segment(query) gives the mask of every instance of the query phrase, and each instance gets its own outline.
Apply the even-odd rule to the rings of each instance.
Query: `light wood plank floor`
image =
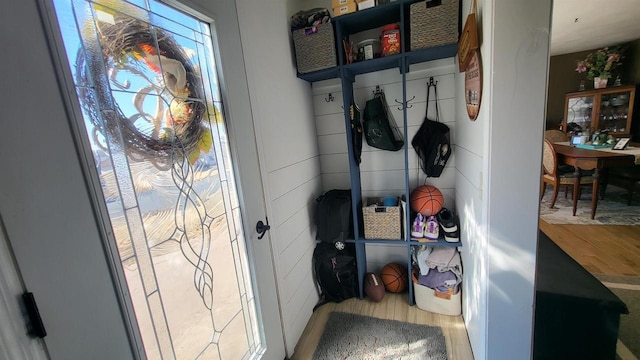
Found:
[[[355,298],[344,301],[338,304],[334,303],[325,304],[316,310],[309,321],[296,347],[291,360],[311,360],[327,320],[330,312],[337,311],[352,313],[374,317],[435,326],[440,326],[446,339],[446,345],[449,360],[469,360],[473,358],[469,341],[463,321],[462,316],[450,316],[440,315],[421,310],[416,306],[408,306],[408,293],[398,294],[386,293],[384,299],[378,304],[367,299],[361,300]]]
[[[612,275],[640,276],[640,225],[632,226],[610,225],[551,225],[540,218],[540,228],[566,252],[586,269],[592,273]],[[453,317],[435,314],[421,310],[415,306],[408,306],[408,294],[387,294],[379,304],[368,300],[350,299],[339,304],[330,303],[318,308],[309,321],[296,347],[292,360],[306,360],[311,359],[324,328],[330,312],[335,311],[347,312],[381,318],[442,327],[446,340],[449,360],[468,360],[473,358],[462,316]]]
[[[640,276],[640,224],[631,226],[623,225],[574,225],[564,224],[560,225],[550,224],[540,218],[540,229],[544,232],[569,255],[588,271],[594,274]]]

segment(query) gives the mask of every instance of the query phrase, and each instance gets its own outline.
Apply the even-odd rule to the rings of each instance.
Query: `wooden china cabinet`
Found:
[[[631,135],[631,130],[636,91],[636,85],[628,85],[624,86],[610,87],[602,89],[597,89],[566,94],[563,127],[563,131],[570,133],[575,127],[572,123],[578,125],[583,132],[588,129],[590,133],[598,131],[607,131],[615,137],[623,137]]]

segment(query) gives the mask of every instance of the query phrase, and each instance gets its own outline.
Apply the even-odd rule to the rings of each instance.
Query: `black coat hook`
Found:
[[[334,97],[333,97],[332,93],[329,93],[327,97],[325,97],[325,101],[328,102],[332,102],[334,101]]]
[[[397,108],[398,110],[402,110],[405,108],[412,108],[412,105],[409,105],[409,102],[415,99],[415,95],[410,99],[409,99],[405,102],[404,103],[395,99],[394,100],[397,104],[402,105]]]
[[[439,81],[435,81],[434,83],[434,78],[432,77],[429,78],[428,86],[436,86],[438,82]]]
[[[380,95],[382,94],[382,90],[381,90],[379,85],[377,85],[375,91],[373,91],[374,96],[376,95]]]

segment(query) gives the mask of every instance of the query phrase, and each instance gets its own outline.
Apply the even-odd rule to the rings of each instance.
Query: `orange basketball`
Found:
[[[407,287],[408,283],[408,276],[406,267],[397,263],[389,263],[382,268],[380,275],[381,280],[384,285],[386,290],[393,293],[400,293],[404,291]]]
[[[425,216],[434,216],[444,207],[444,198],[439,189],[431,185],[422,185],[413,190],[410,195],[410,205],[413,210],[420,213]]]

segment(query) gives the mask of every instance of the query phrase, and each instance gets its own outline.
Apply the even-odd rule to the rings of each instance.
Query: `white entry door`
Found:
[[[38,141],[5,165],[0,210],[27,288],[35,293],[48,334],[44,341],[53,358],[126,358],[125,354],[154,359],[214,359],[285,358],[268,235],[259,241],[253,224],[266,218],[235,7],[233,0],[164,3],[152,0],[42,0],[41,8],[52,55],[48,65],[57,72],[60,94],[46,92],[38,99],[41,109],[66,107],[66,114],[23,108],[39,136],[23,135],[22,142]],[[36,98],[39,89],[56,89],[55,78],[36,69],[20,73],[22,82],[12,90]],[[37,26],[23,23],[25,18],[34,18],[33,7],[28,6],[14,11],[7,27]],[[47,55],[46,45],[34,30],[35,38],[24,38],[37,55]],[[7,124],[9,132],[21,133],[21,124]],[[41,58],[31,61],[33,66],[46,64]],[[25,170],[24,158],[34,159]],[[11,139],[1,150],[11,149]],[[22,98],[7,96],[20,104]]]

